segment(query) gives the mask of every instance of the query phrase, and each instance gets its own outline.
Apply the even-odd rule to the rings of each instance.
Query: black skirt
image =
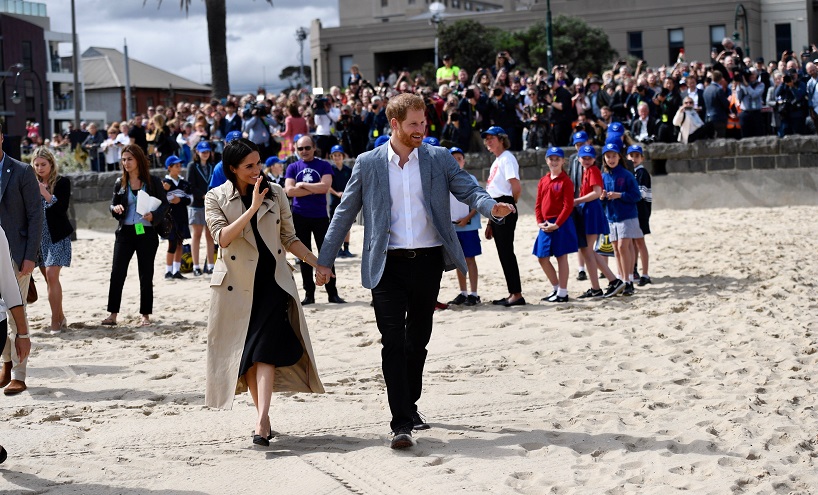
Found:
[[[288,318],[288,304],[294,304],[289,294],[278,285],[275,280],[276,260],[259,233],[255,215],[251,219],[251,225],[259,253],[259,257],[255,273],[252,305],[246,340],[240,364],[239,376],[243,376],[257,362],[269,364],[278,367],[295,365],[303,355],[303,348]],[[251,196],[242,196],[242,201],[248,209],[252,201]]]

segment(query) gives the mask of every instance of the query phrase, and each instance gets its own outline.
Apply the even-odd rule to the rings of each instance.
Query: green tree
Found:
[[[280,80],[288,82],[289,86],[287,89],[292,89],[301,88],[304,83],[301,79],[301,75],[298,66],[287,66],[282,69],[279,75]],[[304,80],[307,81],[311,80],[311,68],[306,65],[303,68]]]
[[[495,49],[495,41],[501,32],[498,28],[484,26],[475,20],[459,20],[449,24],[444,24],[440,27],[439,36],[440,57],[445,53],[452,55],[454,64],[469,71],[470,76],[480,67],[488,67],[494,63]]]
[[[229,93],[229,84],[228,63],[226,47],[226,0],[203,0],[205,4],[211,67],[211,76],[213,96],[217,98],[225,98]],[[180,8],[188,12],[192,0],[180,0]],[[272,6],[273,0],[265,0]],[[148,0],[143,0],[144,7]],[[157,0],[161,7],[162,0]]]
[[[610,67],[619,54],[611,46],[606,33],[600,28],[589,25],[579,18],[560,15],[553,20],[553,32],[554,48],[553,59],[555,64],[565,64],[573,74],[583,77],[589,73],[600,73]],[[547,66],[547,47],[546,26],[544,21],[539,21],[523,31],[504,33],[495,39],[495,50],[508,49],[517,62],[518,66],[533,69]]]

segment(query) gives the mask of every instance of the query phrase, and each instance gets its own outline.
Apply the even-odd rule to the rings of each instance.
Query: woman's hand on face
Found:
[[[50,195],[47,188],[47,184],[42,182],[38,182],[39,187],[41,196],[45,198],[49,195]]]
[[[262,190],[260,190],[263,176],[259,176],[257,179],[254,187],[253,196],[251,207],[255,210],[259,209],[268,190],[266,187]]]

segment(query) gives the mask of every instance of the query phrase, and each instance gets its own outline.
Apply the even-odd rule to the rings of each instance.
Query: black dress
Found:
[[[303,349],[289,321],[287,311],[291,296],[275,282],[276,259],[264,242],[258,230],[255,214],[250,222],[259,252],[259,257],[255,273],[252,305],[246,340],[241,359],[239,376],[244,375],[257,361],[278,367],[295,365],[303,354]],[[245,207],[249,208],[252,202],[252,195],[240,196]]]

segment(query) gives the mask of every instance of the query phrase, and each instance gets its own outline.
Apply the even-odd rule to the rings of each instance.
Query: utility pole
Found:
[[[550,0],[547,0],[546,25],[547,49],[547,70],[550,75],[553,66],[553,47],[552,24],[552,18]]]
[[[296,40],[298,41],[300,49],[300,59],[299,72],[301,84],[303,86],[307,85],[306,84],[304,73],[304,42],[307,38],[308,34],[305,28],[299,27],[296,31]]]
[[[124,39],[124,57],[125,79],[125,92],[126,106],[125,104],[126,111],[125,120],[130,120],[133,111],[132,106],[131,86],[129,66],[129,57],[128,52],[127,41],[128,40]]]
[[[76,29],[75,0],[71,0],[71,12],[72,34],[72,45],[73,53],[72,60],[73,82],[74,125],[75,130],[80,130],[80,88],[78,71],[79,65],[79,56],[78,39]]]

